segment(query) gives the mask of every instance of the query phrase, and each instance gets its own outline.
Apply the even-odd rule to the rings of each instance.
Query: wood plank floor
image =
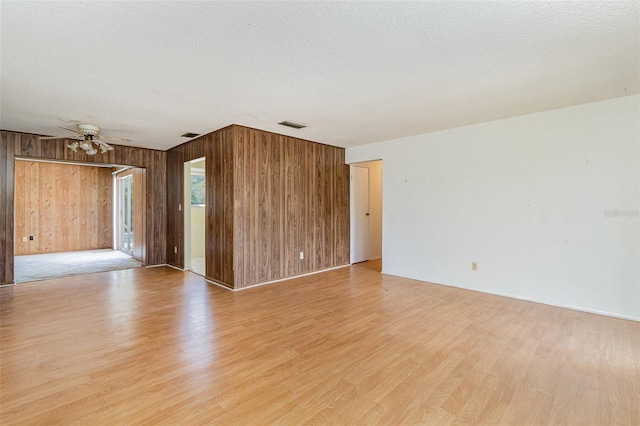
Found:
[[[501,424],[640,425],[640,323],[627,321],[383,275],[363,264],[233,293],[205,283],[198,275],[166,268],[133,269],[1,287],[0,424],[219,424],[223,425],[298,424]]]

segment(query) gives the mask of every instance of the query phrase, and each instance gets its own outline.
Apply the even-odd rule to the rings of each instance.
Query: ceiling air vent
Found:
[[[307,127],[306,125],[296,123],[288,121],[284,121],[277,124],[297,129],[301,129]]]
[[[192,133],[188,132],[180,136],[182,137],[189,138],[193,138],[198,136],[201,134]]]

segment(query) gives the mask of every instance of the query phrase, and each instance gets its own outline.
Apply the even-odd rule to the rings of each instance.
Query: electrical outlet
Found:
[[[476,262],[471,262],[471,270],[476,271],[478,270],[478,263]]]
[[[302,260],[304,259],[304,252],[300,252],[299,255],[299,259]]]
[[[23,243],[24,242],[27,242],[28,240],[28,239],[26,236],[22,238]]]
[[[177,250],[177,246],[174,246],[174,253],[178,254],[177,253],[178,251]]]

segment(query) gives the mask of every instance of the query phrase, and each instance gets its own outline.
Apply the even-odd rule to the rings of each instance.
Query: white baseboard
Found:
[[[169,264],[165,264],[163,265],[153,265],[150,267],[161,266],[166,266],[183,272],[188,270],[181,268],[180,268],[176,266]]]
[[[239,291],[256,287],[271,284],[298,278],[325,272],[351,266],[350,264],[342,265],[325,269],[320,270],[298,275],[284,278],[270,281],[251,285],[250,286],[242,287],[237,289],[233,289],[233,291]]]
[[[457,288],[470,291],[474,291],[487,294],[519,300],[535,303],[538,303],[561,308],[590,313],[626,320],[632,320],[630,321],[640,322],[640,317],[629,316],[605,311],[572,305],[551,302],[537,299],[490,291],[466,288],[454,285],[435,283],[433,283],[411,277],[406,277],[396,273],[387,272],[383,270],[381,273],[388,275],[391,275],[423,282],[423,283],[430,284],[440,285]]]
[[[231,288],[212,280],[204,277],[203,278],[207,283],[212,284],[219,287],[224,289],[228,291],[234,292],[235,290]]]

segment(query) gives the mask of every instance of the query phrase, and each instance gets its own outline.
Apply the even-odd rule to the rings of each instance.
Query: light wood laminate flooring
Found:
[[[363,265],[358,265],[233,293],[204,282],[200,276],[164,267],[119,271],[9,286],[0,289],[0,424],[215,424],[224,425],[378,424],[401,425],[424,424],[640,425],[640,323],[521,301],[380,274]]]

